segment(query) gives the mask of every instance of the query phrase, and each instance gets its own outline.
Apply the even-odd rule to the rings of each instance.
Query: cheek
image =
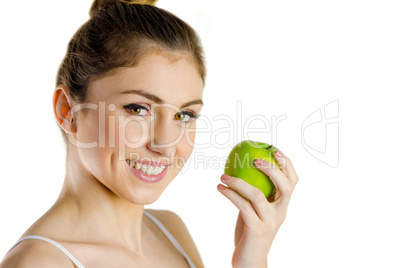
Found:
[[[173,167],[177,169],[177,172],[183,168],[188,160],[192,152],[193,148],[185,139],[183,139],[177,144],[176,149],[176,156],[173,163]]]
[[[103,125],[99,125],[99,114],[95,111],[90,111],[92,112],[88,112],[86,116],[81,120],[80,121],[77,126],[77,139],[78,143],[77,146],[81,148],[92,148],[99,145],[99,138],[101,134],[100,131],[104,126]]]
[[[186,130],[186,134],[180,142],[178,148],[178,155],[183,158],[183,160],[187,161],[191,154],[194,148],[195,134],[195,129],[190,128]]]
[[[192,123],[188,131],[189,140],[190,140],[192,145],[194,145],[195,138],[196,134],[196,123],[194,123],[196,122]]]
[[[145,144],[148,137],[149,127],[148,123],[144,120],[140,120],[136,119],[134,120],[124,116],[111,115],[107,118],[103,132],[104,132],[104,143],[110,148],[125,148],[126,145],[132,148],[137,148]]]
[[[88,171],[92,175],[105,185],[108,185],[107,178],[111,177],[109,173],[110,171],[110,158],[112,154],[109,148],[105,147],[95,146],[92,148],[82,148],[82,147],[78,149],[78,153],[83,164]]]
[[[117,125],[118,131],[118,138],[120,146],[128,146],[131,148],[137,148],[146,144],[148,138],[150,127],[147,121],[143,120],[133,120],[128,118],[124,119],[123,117],[119,117],[118,126]]]
[[[116,139],[116,146],[115,146],[118,150],[118,160],[125,160],[127,156],[131,158],[133,157],[127,155],[127,151],[133,151],[130,149],[135,149],[140,148],[146,145],[148,138],[150,126],[146,120],[125,118],[121,116],[117,119],[116,127],[117,131],[115,141]]]
[[[196,121],[195,121],[190,124],[190,125],[186,130],[186,138],[187,146],[189,149],[189,151],[191,146],[191,151],[192,151],[195,145],[194,142],[195,142],[196,132]]]

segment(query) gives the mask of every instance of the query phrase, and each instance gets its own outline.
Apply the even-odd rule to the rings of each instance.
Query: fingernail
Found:
[[[258,158],[255,162],[255,163],[257,166],[261,166],[265,164],[267,162],[265,160]]]
[[[284,158],[284,157],[283,153],[279,150],[278,149],[275,153],[275,155],[279,158]]]
[[[221,190],[225,190],[226,188],[224,185],[220,184],[218,184],[218,189]]]
[[[222,180],[226,180],[226,181],[230,179],[230,176],[225,174],[224,173],[221,177]]]

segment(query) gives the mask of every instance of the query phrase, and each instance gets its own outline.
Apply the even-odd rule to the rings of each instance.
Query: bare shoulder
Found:
[[[65,268],[73,268],[74,266],[68,257],[56,247],[49,243],[45,241],[30,239],[24,241],[19,244],[8,253],[0,264],[0,268],[40,268],[52,268],[56,267]]]
[[[195,244],[184,222],[180,217],[180,216],[173,212],[168,210],[161,210],[147,209],[145,210],[158,219],[168,230],[175,238],[179,243],[190,258],[193,261],[197,268],[204,267],[201,257]]]

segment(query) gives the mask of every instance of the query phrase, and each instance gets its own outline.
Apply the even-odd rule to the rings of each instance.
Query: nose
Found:
[[[161,116],[155,118],[151,124],[151,127],[148,141],[146,146],[150,150],[157,153],[162,157],[169,159],[172,162],[176,152],[176,147],[180,140],[180,131],[174,124],[173,119],[167,118],[167,116]]]

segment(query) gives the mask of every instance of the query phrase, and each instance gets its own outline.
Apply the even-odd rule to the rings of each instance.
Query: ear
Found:
[[[57,122],[66,133],[76,133],[77,132],[75,121],[70,122],[72,115],[71,110],[73,106],[73,101],[68,92],[66,86],[60,84],[55,90],[53,98],[53,107]]]

